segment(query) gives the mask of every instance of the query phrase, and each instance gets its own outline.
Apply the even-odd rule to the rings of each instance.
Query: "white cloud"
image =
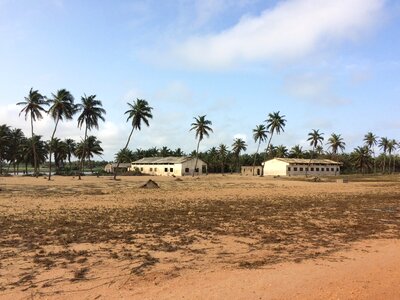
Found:
[[[243,62],[272,61],[285,61],[303,57],[312,53],[321,47],[328,46],[335,42],[357,38],[363,32],[374,24],[379,16],[384,5],[384,0],[341,0],[331,1],[309,0],[288,0],[279,2],[274,8],[264,10],[259,16],[245,16],[233,27],[216,34],[192,37],[174,47],[172,52],[176,59],[185,65],[202,68],[228,68]]]

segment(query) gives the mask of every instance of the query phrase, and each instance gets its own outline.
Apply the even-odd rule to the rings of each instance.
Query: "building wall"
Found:
[[[195,159],[193,159],[180,164],[141,164],[135,165],[137,164],[132,163],[131,170],[138,168],[141,173],[145,174],[159,176],[185,176],[192,175],[193,170],[195,165]],[[203,174],[203,166],[207,167],[204,162],[198,159],[197,167],[199,170],[199,172],[196,172],[195,175],[199,175]]]
[[[251,166],[242,166],[241,169],[241,174],[247,176],[253,176],[253,167]],[[261,175],[262,167],[260,166],[255,166],[254,169],[254,176],[258,176]]]
[[[273,159],[264,163],[264,175],[283,176],[287,176],[306,175],[306,168],[308,168],[308,164],[289,164],[289,163]],[[319,176],[326,175],[326,176],[331,175],[340,175],[340,166],[337,165],[311,164],[307,173],[309,175]]]
[[[264,164],[263,174],[267,176],[269,175],[276,176],[286,176],[287,174],[287,167],[289,164],[285,162],[273,159],[274,160],[266,161]]]
[[[340,173],[340,167],[337,165],[325,165],[311,164],[308,171],[307,172],[308,175],[327,175],[325,176],[334,175],[339,175]],[[291,164],[287,166],[287,173],[289,176],[304,175],[306,174],[306,168],[308,168],[308,165],[297,165]]]

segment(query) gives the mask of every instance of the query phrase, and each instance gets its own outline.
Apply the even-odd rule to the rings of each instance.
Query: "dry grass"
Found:
[[[107,259],[119,263],[134,276],[142,276],[162,266],[168,266],[176,273],[178,269],[197,267],[202,264],[217,263],[240,268],[257,268],[284,261],[300,262],[305,259],[321,257],[348,246],[350,242],[372,238],[400,238],[400,183],[395,179],[388,183],[374,182],[359,186],[337,185],[329,186],[325,183],[302,183],[298,186],[294,183],[282,180],[213,177],[194,181],[186,178],[182,181],[162,179],[160,191],[150,191],[138,192],[138,182],[95,181],[82,185],[47,186],[45,182],[41,184],[18,184],[14,182],[4,186],[1,196],[6,200],[0,202],[0,261],[0,270],[11,270],[10,263],[19,262],[19,270],[23,270],[22,260],[30,271],[19,272],[18,277],[4,271],[0,280],[0,289],[5,291],[19,287],[26,289],[37,287],[39,281],[43,281],[42,287],[52,286],[51,279],[41,279],[48,270],[70,269],[64,279],[73,283],[88,280],[87,274]],[[32,195],[39,204],[16,209],[13,203],[18,203],[18,199],[27,203]],[[45,201],[55,198],[66,202],[53,206]],[[129,191],[130,204],[120,200]],[[85,204],[67,204],[70,197]],[[103,206],[96,201],[108,201]]]

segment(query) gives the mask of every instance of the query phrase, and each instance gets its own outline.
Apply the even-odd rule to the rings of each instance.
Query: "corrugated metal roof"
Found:
[[[132,162],[132,164],[178,164],[183,163],[187,161],[192,159],[192,157],[175,157],[171,156],[169,157],[146,157],[136,161]],[[199,162],[201,161],[199,158]]]
[[[130,167],[131,165],[131,163],[120,163],[119,167],[123,167],[122,168],[126,167]],[[117,168],[117,163],[113,163],[111,164],[107,164],[108,167],[110,165],[115,168],[116,166]]]
[[[290,164],[312,164],[337,165],[341,165],[342,163],[327,159],[312,159],[310,163],[310,159],[289,158],[288,158],[273,158]]]

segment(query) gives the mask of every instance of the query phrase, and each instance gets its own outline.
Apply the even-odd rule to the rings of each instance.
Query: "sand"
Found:
[[[80,181],[76,178],[54,176],[52,182],[42,178],[11,177],[0,178],[0,299],[253,299],[400,299],[400,183],[397,177],[373,178],[352,178],[348,184],[334,182],[329,177],[318,183],[278,178],[242,177],[235,175],[211,175],[197,178],[183,177],[181,181],[166,177],[120,177],[120,181],[114,181],[109,177],[85,177]],[[151,178],[159,184],[160,189],[140,189],[141,185]]]

